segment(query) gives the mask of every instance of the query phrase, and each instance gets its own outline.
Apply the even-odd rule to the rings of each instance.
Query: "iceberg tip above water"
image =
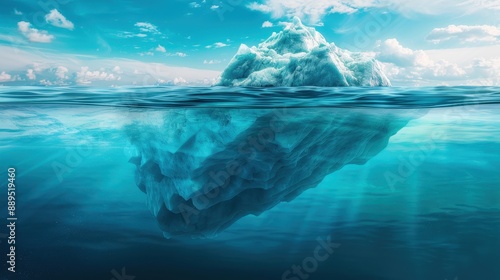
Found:
[[[249,47],[245,43],[241,45],[238,51],[220,77],[216,85],[221,86],[240,86],[263,87],[292,86],[314,86],[325,87],[348,86],[391,86],[390,82],[382,70],[381,64],[367,53],[353,52],[339,48],[334,43],[328,43],[324,37],[313,28],[304,25],[297,16],[281,32],[272,34],[268,39],[257,46]]]

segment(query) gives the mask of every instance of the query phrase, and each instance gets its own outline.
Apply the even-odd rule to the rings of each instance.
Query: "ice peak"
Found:
[[[305,26],[298,17],[294,17],[292,22],[288,23],[281,32],[274,34],[258,47],[272,49],[280,54],[308,52],[317,47],[328,44],[323,36],[313,28]]]
[[[307,26],[304,25],[299,17],[295,16],[288,22],[280,22],[280,25],[284,26],[284,30],[293,29],[307,29]]]
[[[255,47],[242,46],[222,74],[217,84],[224,86],[331,86],[389,86],[390,82],[382,71],[380,64],[369,55],[362,53],[355,53],[340,49],[333,44],[329,44],[323,36],[314,28],[305,26],[298,17],[294,17],[292,22],[288,23],[282,31],[272,34],[267,40]]]
[[[307,29],[307,28],[302,22],[300,18],[296,16],[294,16],[291,22],[287,24],[287,28],[291,28],[293,27],[295,29]]]
[[[293,24],[296,25],[300,26],[304,26],[302,23],[302,22],[299,17],[295,16],[293,18]]]

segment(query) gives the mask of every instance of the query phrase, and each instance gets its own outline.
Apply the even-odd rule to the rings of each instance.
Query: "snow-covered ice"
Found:
[[[241,45],[238,51],[220,77],[217,86],[253,86],[257,87],[280,86],[320,86],[324,87],[341,86],[390,86],[390,82],[382,70],[381,64],[370,55],[365,53],[353,52],[339,48],[334,43],[328,43],[322,35],[313,28],[303,25],[299,18],[295,17],[292,23],[288,24],[281,32],[272,34],[267,40],[255,47],[249,47],[244,44]]]

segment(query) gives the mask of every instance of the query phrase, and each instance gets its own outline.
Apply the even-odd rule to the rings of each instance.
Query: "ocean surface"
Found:
[[[378,88],[200,88],[160,87],[99,89],[91,88],[0,87],[0,219],[0,259],[2,263],[1,279],[37,279],[170,280],[213,279],[221,280],[314,279],[435,280],[500,279],[500,87]],[[251,115],[263,115],[283,107],[289,112],[285,123],[300,119],[302,124],[295,124],[297,135],[307,128],[327,128],[324,119],[346,117],[342,131],[350,135],[360,130],[378,130],[369,121],[401,120],[393,135],[364,162],[346,163],[320,180],[318,184],[259,214],[242,216],[216,235],[204,238],[178,237],[166,238],[147,202],[149,197],[137,186],[136,166],[129,161],[138,153],[130,131],[143,131],[162,136],[166,146],[176,134],[160,134],[174,128],[185,133],[196,133],[197,129],[208,122],[206,116],[228,116],[238,130]],[[16,273],[8,272],[7,188],[8,168],[15,168],[16,204]],[[314,171],[322,167],[297,164],[295,168]],[[323,154],[309,148],[304,156],[319,157]]]

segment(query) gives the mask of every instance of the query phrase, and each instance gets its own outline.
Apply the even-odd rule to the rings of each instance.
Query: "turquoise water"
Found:
[[[8,167],[16,168],[17,213],[16,242],[16,274],[2,274],[3,279],[124,279],[122,268],[136,279],[460,279],[498,279],[500,252],[500,112],[498,88],[444,88],[322,89],[312,88],[278,89],[206,89],[158,88],[95,90],[86,89],[0,88],[0,144],[2,187],[6,188]],[[137,154],[137,146],[131,142],[130,128],[157,135],[174,126],[193,131],[208,122],[201,111],[231,116],[233,121],[243,116],[234,126],[248,125],[243,121],[253,114],[261,115],[283,107],[287,107],[291,122],[295,119],[305,120],[297,128],[296,134],[306,127],[329,128],[323,121],[331,116],[339,116],[362,121],[344,123],[339,133],[379,129],[365,124],[384,115],[399,122],[395,134],[365,162],[349,163],[326,175],[313,187],[301,190],[295,198],[264,210],[258,216],[248,215],[239,218],[215,235],[208,238],[173,237],[167,240],[147,203],[148,196],[137,187],[136,166],[128,161]],[[314,254],[321,241],[336,243],[331,252],[321,247],[322,261]],[[7,253],[6,239],[0,239],[2,254]],[[322,157],[309,148],[307,156]],[[222,215],[229,215],[237,208],[228,208]],[[6,222],[7,209],[1,211],[2,220]],[[164,121],[182,115],[171,124]],[[0,199],[6,205],[6,190]],[[296,165],[296,169],[308,169],[306,165]],[[329,146],[338,134],[324,143]],[[323,169],[318,164],[313,170]]]

